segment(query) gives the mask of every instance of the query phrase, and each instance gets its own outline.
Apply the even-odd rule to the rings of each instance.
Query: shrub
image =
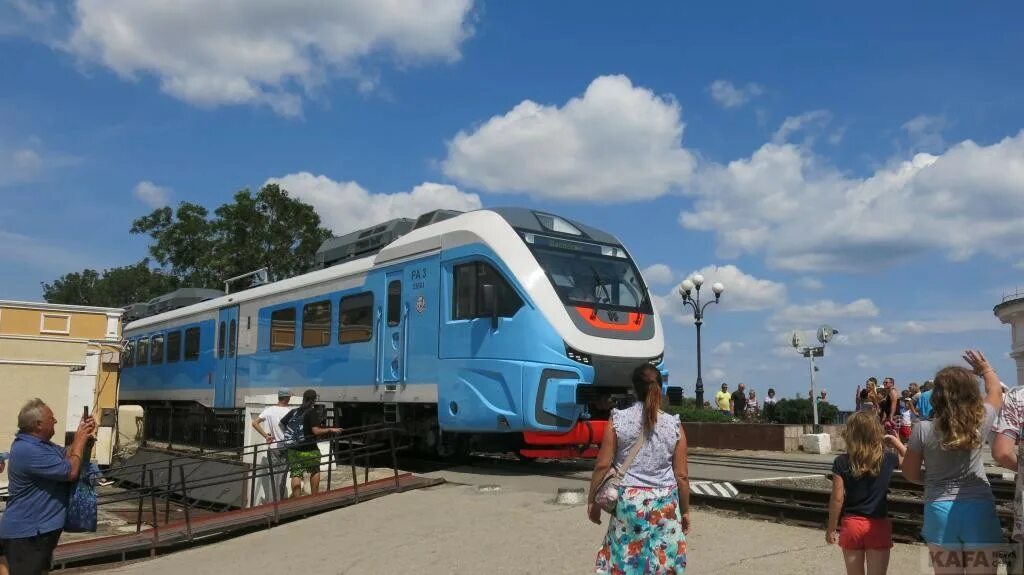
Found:
[[[682,422],[705,422],[726,423],[734,421],[731,417],[723,414],[717,410],[708,408],[697,409],[692,399],[688,404],[684,398],[684,405],[680,406],[663,406],[663,410],[671,414],[678,414]]]
[[[811,404],[809,399],[800,398],[798,399],[783,399],[778,402],[775,409],[774,419],[784,424],[813,424],[813,413]],[[832,424],[838,419],[838,407],[828,403],[818,403],[819,420],[820,424]]]

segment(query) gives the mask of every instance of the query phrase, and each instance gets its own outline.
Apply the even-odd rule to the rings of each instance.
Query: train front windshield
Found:
[[[566,305],[631,312],[652,313],[651,301],[647,294],[647,289],[635,265],[621,247],[572,241],[532,234],[525,234],[524,239]]]

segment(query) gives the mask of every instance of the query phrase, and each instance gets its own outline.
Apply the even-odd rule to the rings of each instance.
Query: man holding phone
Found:
[[[76,481],[83,467],[83,458],[87,442],[96,428],[95,421],[86,413],[79,425],[71,444],[66,450],[51,442],[57,421],[50,407],[39,398],[28,401],[21,409],[18,418],[18,432],[10,449],[9,484],[9,497],[6,508],[0,520],[0,547],[7,559],[10,575],[38,575],[49,571],[53,553],[64,527],[70,493],[70,484]]]

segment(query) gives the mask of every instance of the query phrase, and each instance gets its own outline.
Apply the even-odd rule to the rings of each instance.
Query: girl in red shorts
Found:
[[[873,413],[859,411],[848,419],[843,435],[847,452],[834,459],[832,474],[833,487],[830,502],[826,541],[833,545],[838,539],[848,574],[861,573],[880,575],[886,573],[892,544],[892,527],[887,515],[887,491],[892,472],[899,466],[904,450],[903,445],[894,437],[885,435],[882,425]],[[883,445],[888,441],[901,455],[884,450]]]

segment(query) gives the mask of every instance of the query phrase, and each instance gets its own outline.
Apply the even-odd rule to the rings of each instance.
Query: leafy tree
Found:
[[[221,205],[211,220],[205,207],[183,201],[174,213],[170,207],[160,208],[134,222],[130,232],[149,234],[154,240],[149,253],[185,286],[221,289],[224,279],[266,267],[272,279],[281,279],[308,271],[312,265],[316,250],[331,235],[327,229],[320,227],[320,219],[312,206],[291,197],[276,184],[267,184],[254,195],[247,189],[236,192],[233,203]],[[244,285],[233,285],[234,289],[248,287]]]
[[[177,278],[151,269],[148,258],[135,264],[106,270],[101,273],[91,269],[66,274],[50,284],[41,284],[46,302],[55,303],[109,307],[123,307],[132,303],[146,301],[176,288],[178,284]]]
[[[151,214],[135,220],[130,230],[133,234],[147,233],[154,240],[148,249],[151,256],[161,265],[168,269],[169,274],[179,278],[183,285],[194,287],[216,287],[218,278],[211,274],[210,262],[213,246],[211,222],[207,220],[208,212],[205,207],[188,202],[181,202],[176,213],[168,206],[154,210]]]

